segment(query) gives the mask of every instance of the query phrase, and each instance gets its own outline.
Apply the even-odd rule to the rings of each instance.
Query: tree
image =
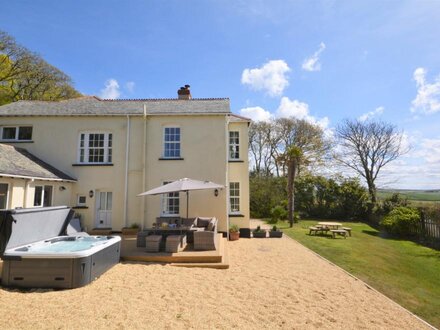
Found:
[[[38,55],[30,51],[24,47],[16,43],[15,39],[5,32],[0,31],[0,105],[19,100],[61,100],[80,96],[80,94],[73,88],[71,78],[61,71],[48,63]]]
[[[251,124],[249,131],[249,148],[250,152],[254,165],[254,171],[256,175],[261,176],[259,175],[269,176],[271,173],[274,165],[273,158],[274,149],[277,145],[276,136],[274,133],[274,126],[272,122],[264,122],[260,121]]]
[[[336,134],[340,147],[340,151],[335,154],[335,158],[342,164],[353,170],[362,177],[366,181],[370,198],[370,216],[372,211],[377,204],[377,197],[376,180],[382,168],[405,152],[402,147],[402,141],[403,133],[399,132],[395,126],[388,123],[372,121],[346,120],[336,128]]]
[[[322,129],[317,125],[312,124],[306,121],[293,118],[284,118],[276,120],[282,134],[281,140],[284,142],[284,151],[278,159],[282,164],[284,169],[287,173],[288,183],[287,181],[288,203],[288,217],[291,228],[294,222],[295,188],[295,180],[302,167],[319,162],[323,159],[327,151],[328,145]]]

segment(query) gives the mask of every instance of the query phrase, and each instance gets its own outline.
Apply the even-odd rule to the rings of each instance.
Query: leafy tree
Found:
[[[346,120],[336,128],[336,135],[339,141],[340,152],[335,155],[337,160],[342,164],[353,170],[362,177],[364,178],[367,184],[371,203],[370,210],[370,214],[377,203],[377,199],[376,180],[382,168],[405,152],[402,147],[402,133],[398,131],[394,125],[382,122],[368,121],[363,122],[358,120]]]
[[[24,47],[16,43],[14,38],[7,34],[6,32],[0,31],[0,105],[19,100],[61,100],[80,96],[80,94],[73,88],[71,78],[61,71],[48,63],[38,55],[30,51]]]

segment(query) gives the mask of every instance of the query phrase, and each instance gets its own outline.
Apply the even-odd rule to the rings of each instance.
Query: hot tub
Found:
[[[89,283],[120,261],[120,236],[63,236],[74,212],[66,207],[28,209],[1,211],[0,216],[0,253],[4,249],[3,256],[2,285],[9,286],[31,288],[74,288],[83,286]]]

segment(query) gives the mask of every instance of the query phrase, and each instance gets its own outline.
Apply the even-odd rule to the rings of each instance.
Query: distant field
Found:
[[[401,190],[383,189],[379,189],[378,192],[378,199],[384,199],[390,197],[397,192],[401,197],[406,198],[410,201],[436,202],[440,202],[440,190]]]

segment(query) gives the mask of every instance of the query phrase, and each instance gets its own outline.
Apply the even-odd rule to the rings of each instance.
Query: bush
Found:
[[[258,218],[271,218],[271,210],[278,205],[282,205],[283,201],[287,198],[286,183],[286,178],[282,177],[260,177],[250,176],[249,180],[250,190],[250,209],[251,217]]]
[[[272,224],[276,223],[280,220],[285,220],[287,217],[287,211],[283,206],[279,205],[271,209],[271,218],[268,222]]]
[[[387,215],[381,220],[380,225],[388,232],[395,235],[402,236],[411,236],[415,235],[418,225],[420,221],[420,214],[418,210],[410,207],[399,206],[395,208]]]
[[[391,197],[385,198],[382,203],[381,203],[378,211],[383,215],[389,214],[392,210],[396,208],[401,206],[406,207],[408,206],[408,202],[406,198],[402,197],[401,196],[400,194],[396,193],[394,193]]]

